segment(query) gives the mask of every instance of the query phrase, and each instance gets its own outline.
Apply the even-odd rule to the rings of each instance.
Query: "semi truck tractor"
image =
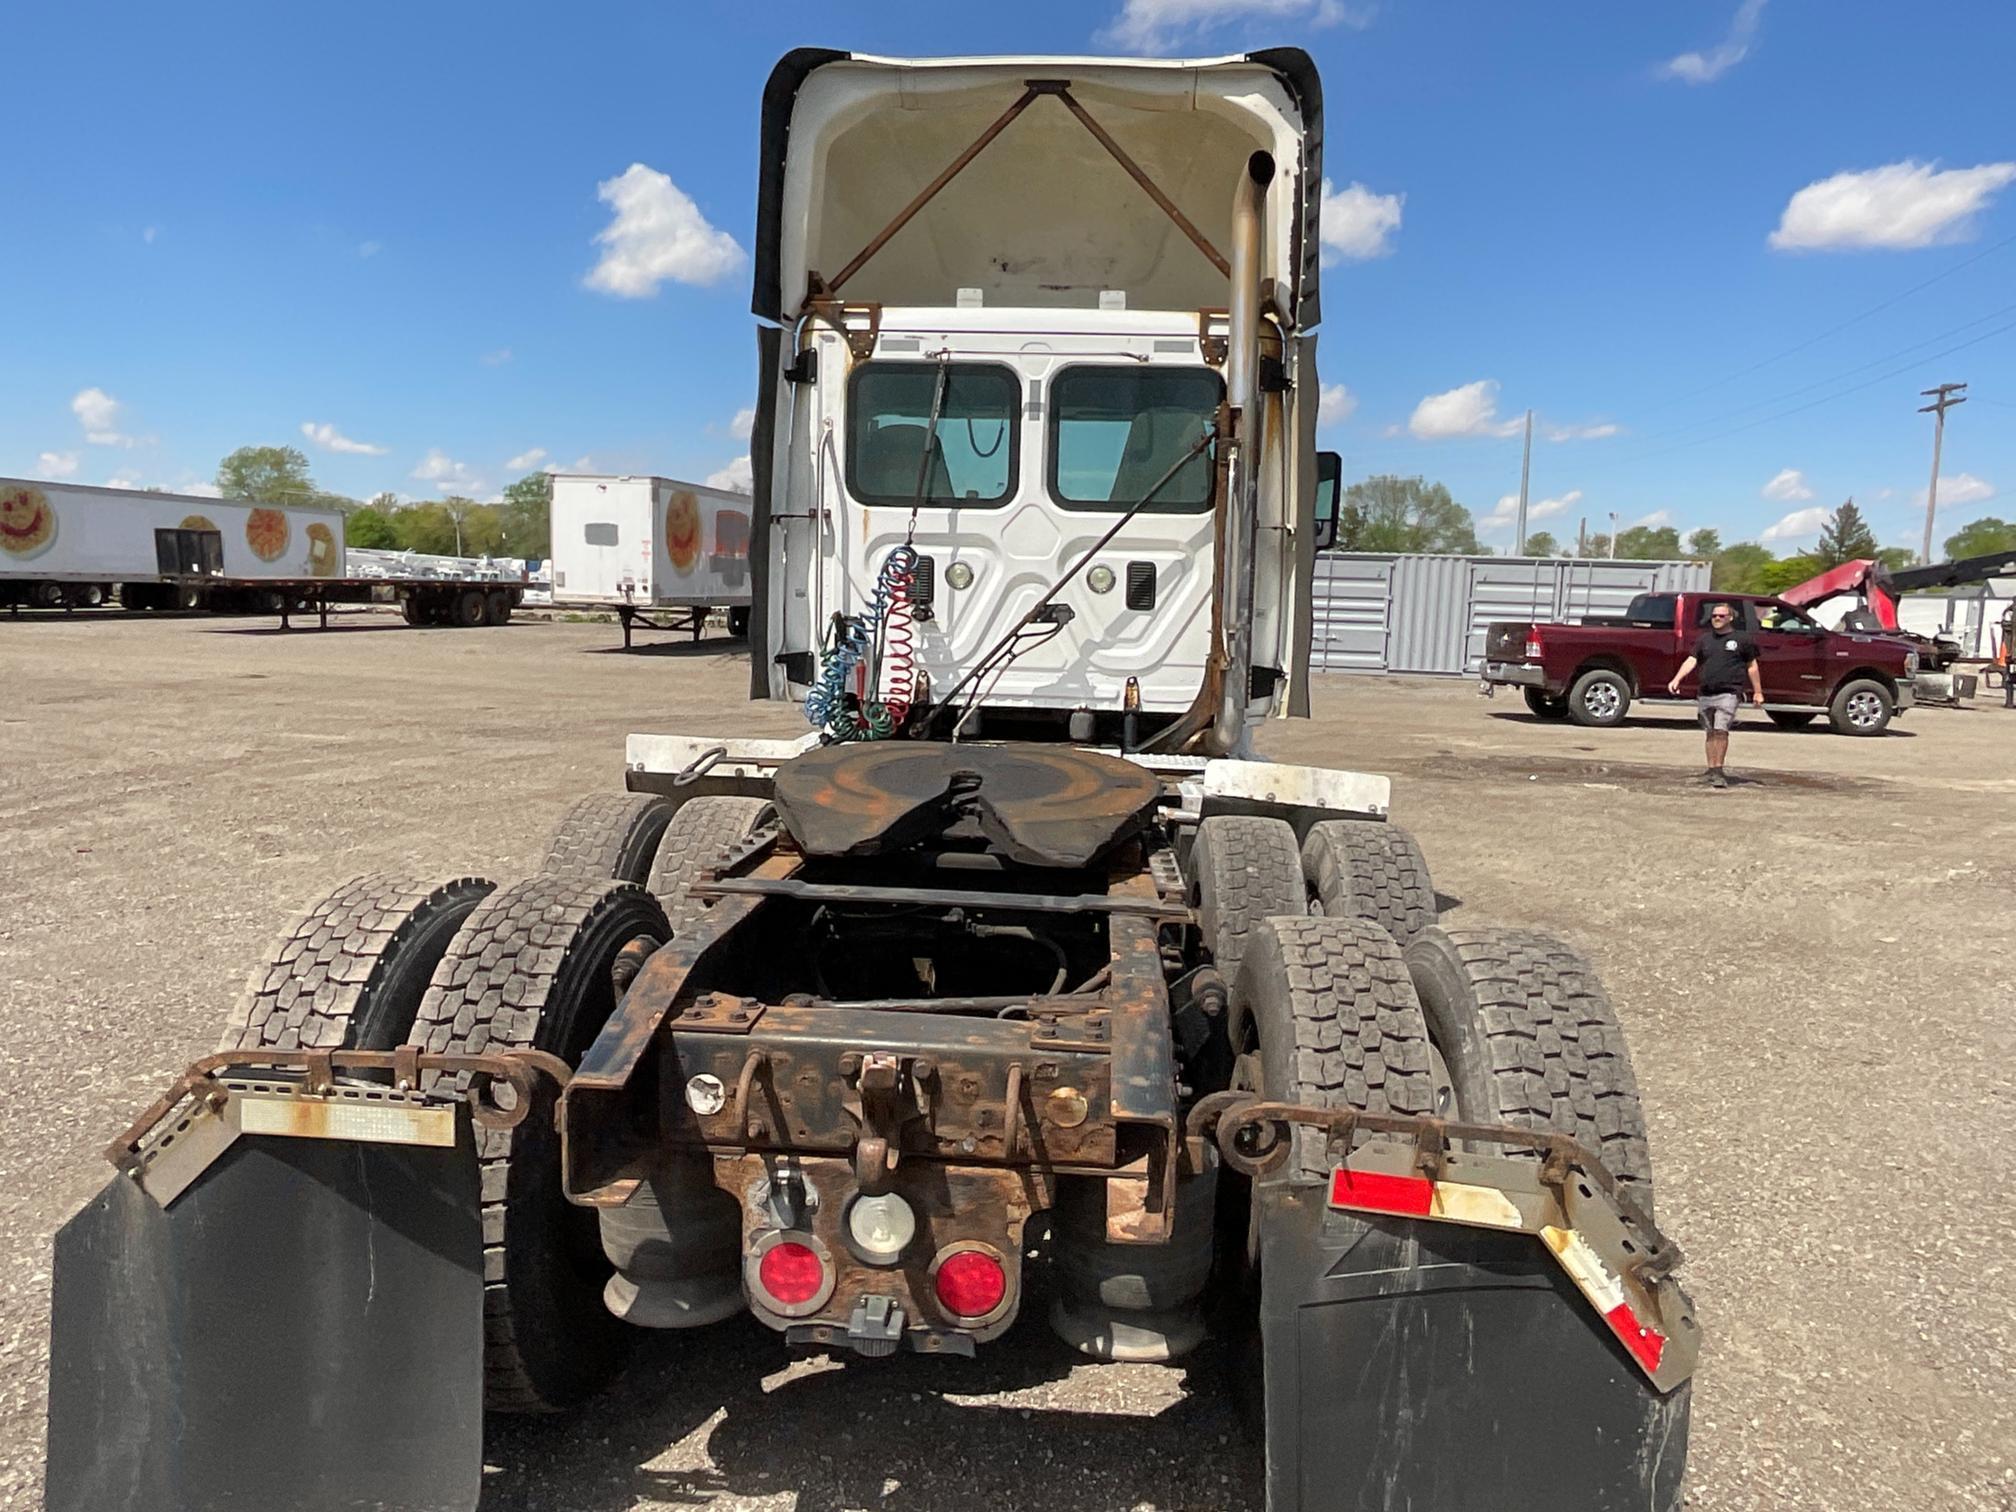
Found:
[[[540,871],[522,879],[370,876],[340,883],[287,930],[204,1056],[111,1145],[116,1178],[57,1238],[48,1487],[52,1509],[476,1507],[486,1413],[579,1411],[621,1369],[627,1340],[750,1314],[792,1346],[839,1359],[978,1355],[1011,1329],[1052,1331],[1066,1359],[1222,1362],[1191,1382],[1248,1396],[1273,1509],[1677,1508],[1700,1327],[1654,1213],[1654,1174],[1623,1028],[1589,961],[1549,934],[1445,920],[1419,845],[1391,820],[1387,778],[1256,758],[1255,730],[1306,709],[1309,582],[1336,470],[1315,451],[1323,121],[1318,72],[1299,50],[1195,61],[1029,57],[914,61],[805,49],[782,59],[763,92],[754,292],[760,383],[753,451],[751,694],[802,708],[804,736],[772,741],[681,731],[632,735],[613,784],[562,814]]]

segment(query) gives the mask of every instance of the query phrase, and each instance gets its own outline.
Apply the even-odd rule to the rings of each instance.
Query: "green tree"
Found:
[[[1952,560],[2016,549],[2016,523],[2008,523],[1989,515],[1972,522],[1944,541],[1945,559]]]
[[[1620,531],[1617,538],[1616,557],[1637,560],[1674,560],[1682,555],[1678,529],[1671,526],[1633,526]]]
[[[221,461],[215,480],[224,497],[280,504],[307,504],[319,493],[309,473],[307,457],[295,447],[248,446],[239,448]]]
[[[352,510],[345,522],[345,542],[350,547],[374,549],[396,549],[398,537],[393,520],[375,505],[365,505]]]
[[[1526,538],[1525,553],[1530,556],[1541,557],[1558,555],[1560,549],[1554,536],[1545,530],[1531,533]]]
[[[1471,512],[1453,499],[1445,485],[1426,483],[1424,479],[1381,475],[1350,485],[1340,510],[1338,546],[1356,551],[1473,554],[1479,550]]]
[[[1586,545],[1576,555],[1589,559],[1604,559],[1610,556],[1610,536],[1606,533],[1598,533],[1587,538]]]
[[[1760,593],[1770,591],[1764,585],[1765,574],[1774,561],[1773,552],[1758,543],[1740,542],[1723,548],[1713,561],[1711,573],[1711,585],[1714,590],[1735,593]]]
[[[455,553],[456,535],[455,517],[444,504],[431,502],[411,505],[400,509],[391,517],[398,549],[436,555],[451,555]]]
[[[551,476],[542,471],[529,474],[504,488],[501,510],[503,522],[503,555],[542,561],[551,555],[550,507],[552,485]]]
[[[1880,549],[1877,553],[1877,559],[1883,567],[1893,572],[1916,565],[1917,552],[1905,547],[1889,547]]]
[[[1688,537],[1686,544],[1687,555],[1693,559],[1713,562],[1724,550],[1718,530],[1710,527],[1695,529]]]
[[[1815,553],[1803,553],[1766,563],[1760,575],[1762,587],[1754,591],[1776,594],[1816,576],[1837,564],[1825,561]]]
[[[1872,559],[1877,555],[1879,543],[1851,496],[1831,514],[1823,528],[1813,555],[1821,561],[1824,568],[1836,566],[1849,561]]]

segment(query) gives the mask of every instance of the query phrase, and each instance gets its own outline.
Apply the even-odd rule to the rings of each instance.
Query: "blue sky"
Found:
[[[184,3],[9,7],[0,27],[14,127],[0,146],[0,473],[188,488],[241,443],[301,445],[324,485],[350,494],[488,492],[540,463],[709,477],[746,451],[734,418],[753,398],[753,318],[747,313],[760,87],[777,54],[804,43],[897,54],[1151,50],[1195,56],[1291,42],[1311,49],[1325,75],[1333,204],[1321,350],[1335,445],[1353,477],[1383,470],[1439,477],[1486,522],[1518,480],[1519,440],[1495,433],[1538,411],[1532,495],[1557,534],[1656,517],[1745,539],[1853,493],[1888,543],[1916,543],[1931,446],[1917,391],[1946,379],[1971,384],[1948,428],[1939,530],[2016,507],[2016,117],[2008,87],[2016,6],[1985,0],[1926,7],[1844,0],[1375,0],[1022,0],[1016,5],[374,4],[316,7]],[[1782,551],[1812,539],[1797,517],[1770,539]],[[625,204],[631,235],[598,244]]]

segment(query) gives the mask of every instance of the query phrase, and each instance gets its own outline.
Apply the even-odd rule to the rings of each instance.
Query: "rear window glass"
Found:
[[[998,365],[876,362],[857,367],[850,384],[846,471],[849,490],[864,503],[907,507],[914,503],[990,506],[1002,503],[1012,494],[1017,476],[1020,385],[1012,370]],[[944,382],[934,437],[931,415],[942,367]],[[931,466],[925,467],[926,437],[933,437]]]
[[[1208,368],[1077,366],[1060,371],[1050,386],[1050,485],[1053,496],[1067,508],[1126,507],[1141,499],[1200,436],[1217,411],[1223,390],[1219,376]],[[1213,447],[1186,462],[1147,507],[1150,512],[1201,512],[1212,505]]]

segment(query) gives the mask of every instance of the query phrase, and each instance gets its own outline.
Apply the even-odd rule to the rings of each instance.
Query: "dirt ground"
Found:
[[[1594,956],[1623,1015],[1648,1103],[1662,1223],[1692,1257],[1685,1275],[1709,1334],[1695,1401],[1689,1506],[1707,1509],[2000,1509],[2016,1504],[2016,952],[2016,717],[1995,705],[1913,712],[1888,739],[1858,740],[1743,721],[1732,758],[1747,780],[1726,793],[1699,788],[1700,736],[1680,714],[1659,711],[1609,733],[1541,723],[1456,681],[1323,678],[1312,722],[1275,725],[1261,744],[1271,756],[1391,774],[1396,818],[1421,836],[1451,917],[1557,930]],[[296,908],[343,877],[377,868],[512,878],[534,866],[553,816],[581,793],[618,786],[626,731],[795,734],[795,710],[743,703],[747,662],[722,639],[624,657],[613,625],[527,623],[473,632],[410,630],[384,614],[360,613],[323,635],[228,619],[0,619],[0,1418],[0,1508],[39,1502],[51,1233],[108,1175],[96,1152],[216,1033],[250,966]],[[791,1362],[774,1336],[745,1321],[649,1341],[621,1387],[580,1418],[492,1425],[486,1509],[945,1509],[1257,1507],[1257,1462],[1229,1408],[1180,1368],[1074,1366],[1031,1305],[1013,1334],[975,1361]]]

